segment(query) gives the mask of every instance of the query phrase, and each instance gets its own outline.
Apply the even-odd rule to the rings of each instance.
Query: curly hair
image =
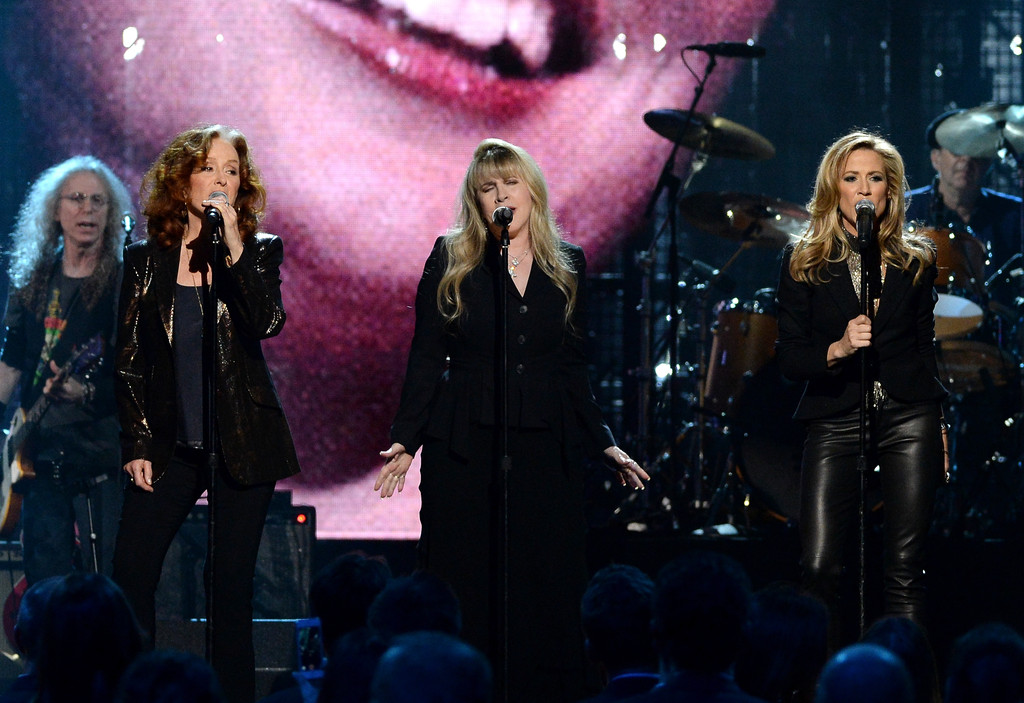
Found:
[[[97,176],[104,185],[109,202],[100,257],[93,272],[84,282],[80,293],[83,304],[90,310],[117,283],[118,271],[122,257],[125,233],[121,223],[122,217],[133,209],[128,189],[106,164],[93,156],[79,154],[49,168],[33,182],[20,208],[11,237],[12,248],[8,270],[13,298],[20,300],[27,310],[39,317],[45,314],[50,276],[62,254],[63,232],[57,215],[62,190],[69,177],[87,171]]]
[[[437,305],[447,323],[458,321],[465,309],[459,288],[466,275],[482,262],[489,234],[485,214],[481,212],[476,195],[479,184],[486,178],[496,174],[503,179],[514,176],[522,179],[531,195],[532,206],[529,224],[530,239],[534,261],[564,294],[567,302],[565,320],[569,322],[576,303],[577,280],[569,258],[559,244],[562,239],[561,230],[550,210],[546,183],[538,165],[525,150],[502,140],[491,138],[482,141],[476,148],[460,189],[459,210],[455,226],[449,231],[445,243],[448,261],[437,291]]]
[[[238,213],[238,227],[244,243],[254,236],[266,213],[266,191],[259,172],[254,165],[250,148],[244,135],[236,128],[219,124],[196,126],[179,134],[164,149],[143,177],[140,194],[144,215],[147,219],[147,237],[163,248],[178,244],[183,238],[188,219],[187,206],[191,176],[196,166],[206,162],[212,141],[219,137],[232,144],[238,153],[240,184],[234,205]]]
[[[917,283],[927,266],[935,260],[934,245],[927,237],[906,231],[905,222],[907,185],[904,163],[896,147],[880,136],[867,131],[853,131],[834,142],[826,151],[819,166],[813,195],[807,207],[812,219],[807,232],[795,246],[790,262],[790,272],[794,280],[816,284],[823,282],[826,268],[829,264],[845,260],[853,250],[844,231],[839,210],[841,196],[839,184],[849,156],[856,150],[869,149],[881,156],[885,172],[887,205],[879,227],[878,241],[884,263],[909,271],[913,260],[920,264],[914,278]]]

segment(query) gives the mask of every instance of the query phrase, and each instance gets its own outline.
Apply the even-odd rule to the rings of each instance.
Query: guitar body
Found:
[[[27,415],[24,410],[19,409],[13,415],[11,427],[5,437],[2,456],[2,480],[0,480],[0,537],[10,536],[17,528],[20,520],[21,513],[22,497],[15,487],[20,480],[34,477],[34,471],[31,462],[25,455],[25,444],[22,440],[26,437],[25,422]]]
[[[26,479],[35,478],[34,468],[26,456],[25,448],[31,436],[50,406],[50,399],[42,394],[27,412],[20,408],[13,416],[11,427],[4,439],[0,483],[0,537],[9,536],[17,527],[20,519],[22,498],[15,487],[18,482]],[[102,336],[96,335],[80,348],[75,348],[69,360],[59,369],[53,378],[62,380],[69,372],[80,373],[96,365],[100,360],[104,346]]]

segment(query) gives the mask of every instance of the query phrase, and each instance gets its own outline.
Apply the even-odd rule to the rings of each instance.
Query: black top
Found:
[[[194,447],[202,446],[203,432],[202,344],[203,334],[203,308],[200,297],[206,295],[206,288],[177,284],[175,296],[175,312],[173,320],[173,347],[178,408],[178,442]]]
[[[231,477],[245,486],[282,479],[300,471],[291,435],[261,348],[261,340],[276,336],[284,326],[285,315],[280,288],[280,267],[283,260],[283,242],[273,235],[259,233],[244,243],[242,253],[229,268],[224,262],[217,262],[217,319],[216,422],[220,452]],[[162,248],[150,241],[131,244],[125,252],[125,273],[120,299],[116,360],[117,398],[121,423],[122,462],[143,458],[153,462],[154,482],[165,472],[178,438],[177,390],[174,377],[173,322],[176,315],[175,295],[180,245]]]
[[[447,262],[443,236],[438,238],[426,262],[416,295],[416,323],[399,411],[392,426],[391,439],[404,445],[413,454],[427,437],[449,440],[452,451],[462,456],[467,447],[465,433],[472,424],[492,425],[496,422],[495,403],[496,381],[495,364],[499,326],[494,314],[497,291],[504,282],[498,243],[489,240],[484,264],[470,272],[462,282],[461,293],[469,311],[456,325],[446,325],[437,308],[436,293]],[[565,322],[565,296],[534,262],[524,297],[512,284],[508,288],[508,332],[509,424],[519,428],[544,428],[553,430],[570,454],[581,451],[594,456],[615,443],[590,387],[582,335],[585,325],[585,259],[580,247],[563,242],[577,275],[577,305],[568,329]]]
[[[68,469],[96,475],[116,470],[119,465],[116,411],[113,396],[112,365],[112,341],[115,313],[116,284],[112,282],[109,289],[89,311],[79,293],[85,280],[65,277],[59,259],[50,278],[47,308],[44,315],[38,316],[24,306],[16,293],[11,290],[10,303],[5,319],[6,335],[1,358],[5,364],[22,372],[19,389],[20,405],[27,412],[40,397],[46,380],[53,375],[48,366],[51,359],[60,367],[75,359],[70,370],[78,380],[92,383],[95,389],[91,402],[81,405],[74,403],[51,403],[27,449],[27,456],[35,461],[61,461]]]
[[[848,322],[862,311],[846,261],[828,265],[825,282],[816,285],[798,282],[788,273],[792,247],[786,249],[782,262],[778,290],[779,333],[776,348],[780,371],[793,381],[806,382],[805,391],[795,414],[796,419],[818,419],[841,414],[857,407],[860,401],[860,364],[856,354],[840,361],[830,368],[827,362],[828,347],[844,335]],[[917,267],[916,263],[909,272],[888,267],[872,326],[872,358],[877,364],[877,378],[887,393],[902,403],[944,399],[946,392],[938,379],[938,369],[934,343],[935,265],[928,266],[919,282],[913,281]]]

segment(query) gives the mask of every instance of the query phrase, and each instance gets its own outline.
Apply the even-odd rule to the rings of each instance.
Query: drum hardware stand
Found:
[[[663,190],[667,190],[668,215],[655,233],[648,248],[636,258],[638,267],[643,271],[642,296],[638,309],[642,323],[642,367],[638,373],[641,389],[638,395],[638,444],[643,458],[642,465],[651,466],[651,408],[652,402],[654,317],[652,309],[652,298],[655,254],[662,234],[667,227],[669,231],[669,330],[667,336],[670,371],[668,382],[670,427],[682,426],[678,405],[679,381],[678,337],[681,317],[678,296],[679,267],[677,205],[680,192],[685,192],[693,178],[707,164],[708,154],[698,149],[692,158],[689,173],[684,184],[673,172],[680,141],[676,141],[664,166],[657,185],[647,207],[645,218],[649,221]],[[671,494],[678,489],[678,452],[671,452],[665,460],[669,464],[668,480],[670,501],[675,497]],[[694,504],[699,504],[703,498],[699,495],[694,498]],[[702,467],[704,460],[702,454],[697,460]],[[697,432],[703,433],[702,426]]]
[[[733,511],[735,504],[735,496],[730,495],[737,491],[738,486],[736,470],[737,466],[736,455],[734,447],[735,442],[731,438],[731,432],[728,427],[723,430],[723,435],[730,440],[730,446],[720,471],[720,478],[711,500],[701,534],[705,536],[722,536],[721,532],[715,527],[717,518],[727,497],[733,497],[726,504],[728,509],[725,520],[726,524],[736,526],[736,517]],[[744,511],[743,532],[750,532],[749,514]]]

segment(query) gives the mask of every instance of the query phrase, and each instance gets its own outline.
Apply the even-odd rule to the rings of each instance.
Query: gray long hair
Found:
[[[122,257],[124,231],[121,225],[123,214],[133,211],[128,189],[106,164],[93,156],[81,155],[70,158],[45,170],[31,186],[20,208],[11,237],[12,247],[8,269],[13,296],[17,296],[29,310],[39,316],[45,313],[48,280],[61,252],[63,234],[57,215],[61,191],[68,178],[77,173],[90,171],[104,183],[109,200],[100,258],[93,273],[83,285],[81,294],[83,302],[89,310],[117,282],[117,273]]]

